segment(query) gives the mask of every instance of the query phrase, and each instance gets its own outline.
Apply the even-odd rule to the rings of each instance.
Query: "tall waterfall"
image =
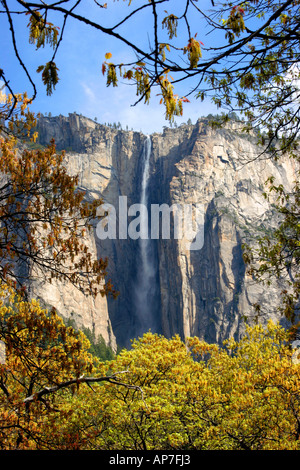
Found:
[[[140,218],[140,226],[139,251],[139,259],[137,267],[136,301],[137,329],[137,334],[142,334],[150,329],[153,332],[158,330],[157,321],[158,314],[156,306],[155,298],[157,298],[156,263],[154,251],[154,245],[149,233],[148,218],[148,213],[150,216],[150,211],[148,207],[149,189],[150,163],[150,157],[152,148],[151,143],[151,138],[146,136],[142,155],[143,161],[140,202],[141,206],[149,210],[141,211]]]
[[[141,217],[141,230],[140,247],[142,267],[142,271],[146,278],[151,277],[153,269],[151,259],[149,259],[150,253],[149,254],[150,241],[148,231],[148,215],[147,211],[143,212],[142,210]],[[140,204],[148,208],[148,186],[150,171],[151,140],[149,136],[146,136],[146,140],[144,145],[143,154],[143,173],[142,178],[141,191]]]

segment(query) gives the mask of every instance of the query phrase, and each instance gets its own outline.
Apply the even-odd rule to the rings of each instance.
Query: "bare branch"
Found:
[[[9,23],[12,36],[12,40],[15,53],[18,60],[21,66],[25,72],[33,88],[34,93],[31,100],[34,100],[37,94],[36,86],[35,85],[29,73],[27,68],[21,58],[17,47],[15,35],[13,22],[10,13],[6,0],[2,0],[2,3],[6,11]]]

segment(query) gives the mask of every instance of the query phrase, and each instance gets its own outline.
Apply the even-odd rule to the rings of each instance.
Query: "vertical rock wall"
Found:
[[[271,175],[287,186],[292,185],[295,175],[293,162],[287,159],[274,163],[270,160],[255,158],[260,154],[254,137],[242,135],[235,122],[224,129],[213,130],[204,118],[193,125],[185,125],[151,136],[152,148],[150,159],[149,204],[203,206],[204,242],[200,250],[190,250],[190,240],[176,238],[151,240],[157,270],[155,282],[158,294],[152,297],[156,318],[155,331],[170,337],[177,333],[183,337],[196,335],[210,342],[220,342],[229,336],[239,336],[244,328],[243,315],[250,317],[254,314],[253,304],[260,301],[265,320],[275,315],[281,286],[275,285],[266,290],[247,277],[242,257],[242,244],[252,233],[262,233],[275,223],[273,206],[263,196],[265,180]],[[101,198],[116,209],[117,225],[120,219],[119,204],[120,196],[126,196],[127,208],[140,201],[141,162],[145,136],[140,133],[114,130],[77,115],[67,117],[42,118],[39,125],[40,143],[45,144],[54,138],[59,149],[67,149],[66,162],[69,172],[80,176],[79,186],[85,190],[88,198]],[[138,240],[120,238],[100,240],[95,229],[91,242],[97,255],[109,258],[109,276],[120,293],[118,300],[103,299],[97,304],[82,298],[66,286],[50,287],[43,286],[38,293],[65,314],[73,315],[78,324],[91,327],[111,345],[129,346],[132,338],[138,334],[139,312],[135,310],[134,297],[139,261]]]

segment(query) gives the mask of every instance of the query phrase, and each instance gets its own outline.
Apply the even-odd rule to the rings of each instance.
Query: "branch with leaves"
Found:
[[[119,375],[130,372],[127,369],[126,371],[120,371],[109,376],[93,377],[87,377],[83,376],[76,378],[63,382],[51,387],[46,387],[25,398],[24,401],[25,404],[41,400],[42,401],[44,396],[55,393],[60,390],[74,386],[78,387],[82,384],[86,384],[89,386],[94,383],[107,382],[109,383],[138,391],[143,394],[141,387],[125,383],[119,380]]]
[[[50,282],[54,279],[70,282],[84,293],[92,296],[103,295],[117,295],[106,276],[107,260],[92,254],[88,246],[89,233],[92,229],[94,221],[99,220],[98,210],[103,200],[86,201],[84,192],[78,189],[78,176],[69,176],[64,165],[64,152],[58,154],[53,140],[46,149],[29,150],[26,146],[20,149],[21,142],[11,135],[0,137],[1,160],[0,165],[0,279],[6,282],[12,281],[17,288],[23,287],[29,280],[40,279]],[[28,99],[20,96],[21,116],[13,116],[8,128],[12,133],[25,134],[34,140],[36,136],[34,129],[34,117],[27,111]],[[6,97],[5,107],[9,107],[12,100],[12,95]]]
[[[138,99],[135,104],[143,100],[148,104],[153,90],[159,90],[165,110],[166,119],[172,121],[176,115],[182,115],[184,103],[189,101],[192,94],[202,100],[210,96],[216,105],[230,111],[237,111],[246,119],[249,127],[261,128],[261,141],[273,142],[267,149],[276,152],[278,140],[282,151],[293,150],[299,131],[299,58],[299,0],[274,1],[256,0],[234,4],[226,0],[217,5],[211,2],[211,9],[207,11],[195,0],[180,2],[161,0],[148,0],[137,6],[134,1],[128,1],[129,12],[109,27],[101,23],[101,12],[105,9],[107,14],[112,6],[96,1],[95,8],[99,9],[99,20],[80,13],[78,9],[84,5],[84,0],[70,2],[51,2],[16,0],[19,10],[11,11],[6,2],[2,2],[4,9],[2,13],[8,17],[16,54],[22,67],[28,72],[19,54],[14,33],[14,15],[25,15],[29,17],[28,29],[29,41],[38,48],[49,45],[54,51],[48,62],[38,68],[48,94],[52,94],[59,79],[59,67],[55,59],[70,19],[77,21],[104,35],[114,38],[136,53],[136,60],[130,63],[115,63],[111,61],[111,52],[106,53],[102,69],[107,79],[107,86],[117,86],[121,79],[135,85]],[[148,47],[141,46],[141,42],[132,40],[130,32],[126,34],[122,28],[133,21],[138,25],[140,12],[149,16],[149,27],[147,33],[149,37]],[[48,19],[53,14],[62,18],[61,29]],[[176,87],[186,83],[188,92],[180,96],[176,91]],[[197,37],[206,27],[209,32],[206,39]],[[195,17],[200,31],[193,31]],[[163,9],[166,3],[168,11]],[[180,28],[180,36],[176,33]],[[33,99],[36,92],[34,88]]]
[[[299,181],[295,181],[292,192],[287,192],[283,185],[276,185],[273,176],[268,179],[268,190],[264,195],[268,199],[273,192],[276,196],[276,209],[280,220],[276,229],[270,230],[270,233],[251,241],[256,248],[251,248],[245,244],[243,257],[247,267],[248,274],[258,281],[269,287],[274,279],[280,280],[283,284],[282,291],[282,302],[279,308],[282,315],[291,322],[293,331],[296,332],[300,325],[299,309],[300,289],[300,271],[299,267],[300,261],[300,192]],[[258,314],[260,310],[259,305],[257,305]]]
[[[129,369],[112,372],[107,371],[105,365],[89,352],[90,344],[87,338],[82,332],[66,326],[55,310],[44,310],[36,300],[26,301],[9,286],[1,282],[0,287],[0,343],[5,346],[5,360],[1,359],[0,368],[0,447],[8,449],[15,448],[29,448],[37,442],[46,447],[43,427],[48,425],[51,420],[66,416],[62,403],[62,397],[76,393],[85,384],[92,388],[92,384],[108,383],[114,386],[127,388],[139,392],[143,398],[143,391],[140,386],[121,380],[121,375],[130,375]]]

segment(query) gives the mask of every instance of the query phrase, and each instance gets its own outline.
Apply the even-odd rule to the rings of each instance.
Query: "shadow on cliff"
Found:
[[[130,347],[130,340],[150,330],[154,333],[161,333],[168,337],[178,333],[183,338],[183,305],[181,272],[177,262],[178,246],[176,240],[150,240],[148,248],[150,252],[149,256],[152,261],[153,274],[147,296],[144,292],[143,280],[139,269],[141,265],[141,253],[139,249],[139,241],[128,238],[122,241],[118,236],[116,240],[103,240],[97,243],[99,255],[105,254],[109,259],[108,274],[120,294],[117,300],[108,299],[109,315],[117,342],[120,347]],[[163,156],[155,144],[155,139],[166,139],[166,134],[151,136],[152,142],[152,151],[150,159],[150,169],[148,203],[148,214],[150,215],[149,205],[154,204],[171,204],[170,191],[170,185],[173,178],[180,175],[176,165],[185,156],[190,154],[193,146],[194,137],[199,131],[198,127],[192,126],[189,131],[188,137],[179,129],[180,138],[177,145],[172,141],[172,145],[166,148],[166,152]],[[142,134],[134,133],[136,141],[135,145],[136,151],[133,160],[129,163],[127,155],[120,152],[120,139],[125,135],[120,132],[115,137],[112,166],[115,170],[103,194],[104,200],[118,188],[120,195],[127,195],[128,206],[140,202],[141,186],[143,167],[143,147],[146,137]],[[121,167],[126,167],[134,162],[135,167],[132,176],[132,182],[128,194],[122,194],[121,184],[115,180],[123,177]],[[125,159],[121,165],[121,158]]]
[[[227,266],[234,279],[233,283],[229,281],[225,266],[225,260],[222,256],[221,225],[226,215],[220,213],[214,199],[209,203],[205,216],[204,235],[204,246],[199,250],[191,251],[191,264],[193,268],[193,275],[191,279],[191,287],[196,299],[196,310],[192,334],[201,338],[208,343],[217,343],[222,344],[223,340],[232,335],[239,335],[238,326],[240,322],[240,316],[238,304],[244,281],[246,268],[242,257],[242,243],[240,235],[235,224],[231,220],[232,234],[236,242],[227,255],[231,258],[230,266]]]
[[[111,279],[113,284],[119,295],[117,299],[108,298],[108,311],[112,327],[118,346],[129,348],[131,344],[131,340],[150,330],[156,333],[161,333],[159,283],[157,253],[157,241],[152,239],[148,247],[150,257],[153,262],[153,274],[151,278],[151,286],[145,285],[140,268],[142,263],[139,239],[132,239],[128,234],[126,239],[119,238],[120,209],[117,203],[119,196],[127,196],[127,209],[134,204],[140,203],[142,174],[143,170],[143,148],[146,137],[139,133],[133,133],[134,145],[134,154],[129,158],[126,152],[122,152],[121,148],[129,134],[121,131],[115,134],[111,149],[112,165],[111,177],[103,193],[104,202],[113,203],[116,209],[117,223],[117,235],[115,239],[109,239],[99,240],[96,234],[98,257],[108,257],[107,278]],[[129,184],[125,188],[123,181],[125,177],[124,168],[130,169],[130,176],[126,175]],[[132,217],[127,214],[127,229],[132,221]],[[139,218],[139,211],[133,218]],[[151,195],[148,202],[151,203]]]
[[[173,178],[180,178],[181,174],[176,165],[192,152],[195,139],[199,132],[199,128],[196,124],[195,126],[184,126],[181,128],[171,130],[167,128],[163,134],[153,137],[153,152],[154,162],[153,173],[150,181],[151,203],[160,205],[165,204],[170,208],[174,202],[171,185]],[[184,320],[183,316],[184,302],[182,291],[182,285],[183,281],[180,267],[178,263],[179,253],[178,241],[174,238],[172,212],[171,215],[171,235],[170,239],[162,239],[161,234],[157,244],[158,272],[159,272],[161,323],[162,333],[169,338],[177,334],[184,340]],[[168,143],[161,146],[163,140]],[[170,140],[171,145],[167,145]],[[163,147],[164,151],[160,148]]]
[[[149,247],[154,273],[148,295],[137,304],[137,294],[141,294],[142,284],[139,271],[141,260],[138,240],[117,238],[100,240],[94,231],[98,257],[108,258],[107,278],[112,280],[114,287],[121,293],[116,300],[108,298],[108,311],[114,335],[120,347],[129,347],[131,340],[149,330],[163,334],[168,337],[177,334],[184,337],[184,301],[182,291],[182,275],[178,260],[178,243],[174,240],[152,240]],[[142,133],[107,130],[101,125],[96,126],[95,132],[83,126],[82,136],[71,129],[81,129],[82,124],[78,116],[70,116],[74,121],[74,125],[67,119],[53,119],[53,125],[50,136],[46,125],[44,138],[56,137],[59,142],[59,148],[70,147],[74,152],[92,153],[99,143],[105,146],[111,157],[111,165],[110,178],[102,194],[104,201],[114,205],[117,211],[117,227],[119,220],[117,203],[119,196],[126,196],[128,206],[140,202],[141,180],[143,168],[143,146],[146,138]],[[218,337],[227,334],[223,331],[231,314],[235,314],[239,286],[244,277],[241,252],[238,244],[234,249],[232,270],[235,277],[233,296],[229,301],[225,299],[221,284],[220,273],[220,241],[218,235],[219,219],[216,215],[216,208],[212,201],[206,213],[205,230],[210,235],[204,239],[204,247],[200,250],[191,252],[191,262],[194,272],[190,281],[196,300],[196,316],[192,333],[198,335],[211,342],[215,342]],[[153,146],[151,158],[151,171],[149,183],[149,204],[171,204],[171,183],[174,177],[180,179],[180,173],[176,164],[192,153],[194,143],[198,134],[205,131],[195,125],[166,131],[162,134],[151,136]],[[82,137],[86,139],[83,144]]]

